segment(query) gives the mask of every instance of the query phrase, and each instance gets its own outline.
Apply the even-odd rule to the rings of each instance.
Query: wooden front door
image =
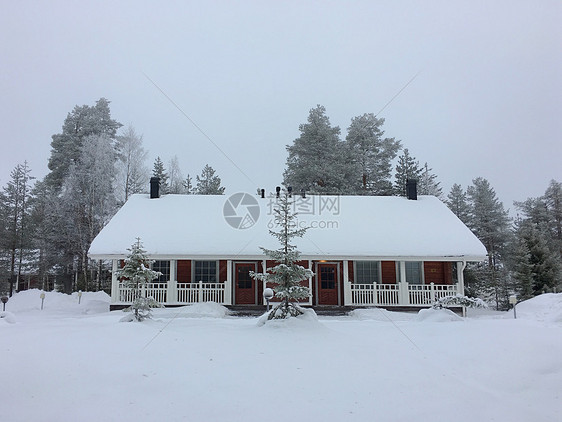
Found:
[[[235,263],[235,304],[250,304],[252,305],[257,304],[256,299],[257,301],[256,281],[250,277],[249,272],[252,271],[256,271],[256,263]]]
[[[318,294],[317,301],[318,305],[338,305],[338,264],[331,264],[319,263],[317,266],[317,290]]]

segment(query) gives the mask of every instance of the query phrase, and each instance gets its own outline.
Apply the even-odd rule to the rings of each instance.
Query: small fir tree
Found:
[[[395,195],[400,196],[406,196],[406,183],[408,179],[412,179],[419,180],[422,174],[422,168],[420,168],[419,163],[416,159],[409,154],[409,150],[406,148],[398,158],[398,163],[396,166],[394,189]]]
[[[125,260],[123,268],[117,271],[117,277],[123,277],[125,286],[133,289],[134,300],[130,308],[125,310],[131,311],[136,321],[141,321],[151,316],[151,308],[162,306],[152,298],[148,298],[144,297],[144,287],[153,280],[159,277],[162,273],[150,269],[150,265],[151,261],[147,258],[146,252],[143,248],[140,238],[137,238],[136,242],[128,249],[131,252]]]
[[[158,177],[160,180],[160,194],[167,194],[169,189],[169,176],[165,170],[164,165],[162,161],[159,156],[158,156],[154,163],[152,174],[153,177]]]
[[[437,175],[432,172],[432,168],[430,168],[426,162],[422,170],[418,183],[418,190],[420,195],[431,195],[441,199],[442,195],[442,188],[440,187],[440,183],[437,179]]]
[[[192,178],[189,173],[186,178],[183,182],[184,193],[187,194],[193,194],[194,192],[194,187],[192,182]]]
[[[308,228],[297,229],[295,221],[296,214],[292,212],[292,200],[285,190],[274,208],[275,218],[279,231],[269,230],[270,234],[278,240],[281,245],[279,249],[273,250],[261,248],[266,255],[277,263],[275,267],[268,268],[265,273],[250,272],[251,277],[262,282],[271,282],[274,286],[275,296],[283,301],[273,309],[268,316],[268,320],[277,319],[284,319],[301,315],[305,312],[298,304],[298,300],[308,298],[310,294],[308,287],[302,286],[300,282],[313,276],[314,272],[297,264],[300,254],[295,245],[291,245],[291,240],[296,237],[302,237]]]
[[[224,195],[225,188],[221,186],[221,180],[219,176],[215,175],[215,171],[212,167],[206,164],[202,171],[201,176],[196,176],[197,185],[195,189],[195,192],[200,195]]]

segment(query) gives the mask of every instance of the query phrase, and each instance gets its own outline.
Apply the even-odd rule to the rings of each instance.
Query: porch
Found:
[[[395,266],[399,269],[396,282],[386,282],[360,283],[352,279],[357,277],[357,271],[353,269],[353,261],[344,260],[330,263],[310,260],[303,262],[309,268],[313,268],[318,275],[302,282],[310,288],[311,296],[300,304],[304,306],[323,306],[359,308],[363,307],[410,308],[428,307],[441,298],[464,293],[463,284],[464,262],[457,262],[455,282],[445,284],[430,282],[427,278],[419,284],[410,283],[406,280],[405,261],[397,261]],[[149,283],[141,291],[141,296],[152,298],[165,306],[178,306],[206,302],[214,302],[227,306],[237,306],[248,305],[263,306],[262,291],[268,286],[251,280],[248,276],[248,270],[257,271],[267,267],[266,261],[224,261],[224,271],[217,270],[217,275],[222,275],[218,282],[177,282],[177,261],[171,260],[169,280]],[[112,284],[112,300],[111,307],[115,309],[133,303],[134,291],[114,277]],[[334,301],[326,303],[322,301],[322,295],[326,298],[330,288]],[[114,269],[117,270],[117,260],[114,260]],[[324,267],[332,271],[321,271]],[[383,280],[386,273],[382,271]],[[250,297],[250,301],[242,300]]]

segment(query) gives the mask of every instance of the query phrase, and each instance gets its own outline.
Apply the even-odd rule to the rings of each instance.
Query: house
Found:
[[[399,197],[293,195],[298,227],[310,227],[304,237],[293,239],[303,259],[300,264],[313,270],[315,276],[304,281],[312,293],[305,305],[318,306],[335,306],[428,307],[438,298],[464,292],[463,271],[468,261],[483,261],[486,257],[486,249],[474,235],[439,199],[429,196],[416,196],[415,187],[409,191],[410,199]],[[231,195],[158,195],[158,186],[153,184],[150,195],[138,194],[131,197],[92,242],[88,255],[93,259],[112,260],[114,273],[129,253],[128,249],[139,237],[153,264],[153,269],[162,272],[161,277],[147,286],[145,294],[168,306],[210,301],[228,305],[262,305],[264,286],[248,276],[250,271],[261,272],[275,263],[267,260],[260,248],[276,249],[280,245],[268,232],[275,227],[273,211],[277,195],[258,195],[241,192]],[[131,302],[131,292],[113,275],[110,304],[114,310]]]

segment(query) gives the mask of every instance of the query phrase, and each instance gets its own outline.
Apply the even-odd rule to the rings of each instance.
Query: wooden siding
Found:
[[[178,260],[177,263],[177,282],[182,283],[190,283],[191,281],[191,266],[192,268],[191,260]]]
[[[219,263],[219,273],[217,282],[219,282],[224,283],[227,279],[227,260],[220,260]]]
[[[394,261],[381,261],[381,270],[382,274],[381,276],[381,280],[383,284],[393,284],[397,283],[396,265]]]
[[[443,285],[441,284],[452,285],[452,264],[449,262],[443,262],[426,261],[424,264],[424,283],[427,284],[433,283]]]

